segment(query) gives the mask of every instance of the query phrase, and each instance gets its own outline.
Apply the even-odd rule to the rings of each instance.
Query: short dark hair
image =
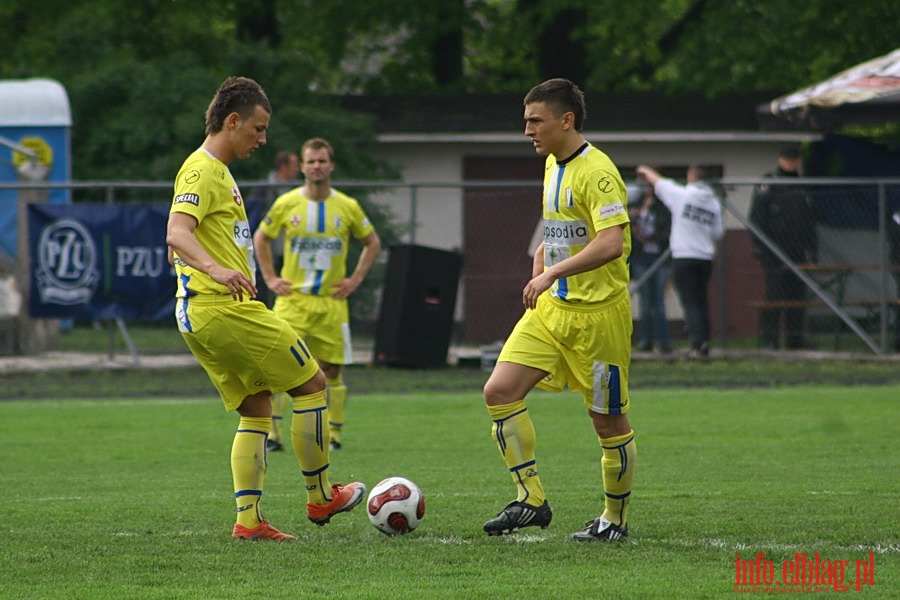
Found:
[[[712,175],[711,169],[710,169],[704,165],[697,163],[691,163],[688,168],[688,170],[693,171],[696,180],[701,181],[705,181],[710,179]]]
[[[307,149],[315,150],[326,149],[328,152],[330,161],[334,163],[334,152],[333,148],[329,142],[322,138],[311,138],[304,143],[301,149],[301,160]]]
[[[564,78],[552,78],[532,88],[524,98],[523,105],[539,102],[546,103],[557,118],[566,112],[572,112],[574,116],[574,127],[576,131],[581,132],[587,115],[585,104],[584,94],[574,82]]]
[[[290,164],[292,159],[295,155],[293,151],[287,150],[283,150],[278,152],[275,159],[275,165],[276,169],[286,165]]]
[[[257,82],[245,77],[229,77],[219,87],[206,112],[205,119],[207,136],[221,131],[229,114],[236,113],[243,119],[249,118],[258,105],[271,115],[272,111],[270,102],[265,92]]]
[[[796,159],[801,158],[802,155],[800,147],[795,145],[790,145],[782,148],[779,154],[780,158]]]

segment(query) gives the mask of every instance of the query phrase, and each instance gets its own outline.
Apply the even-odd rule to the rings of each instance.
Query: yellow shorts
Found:
[[[552,298],[546,293],[540,296],[535,309],[526,311],[513,330],[500,353],[498,360],[520,364],[545,371],[549,374],[537,386],[552,391],[570,390],[583,392],[586,406],[593,412],[604,414],[625,414],[629,411],[628,378],[631,347],[632,321],[629,295],[626,290],[620,296],[600,305],[583,306],[568,304]]]
[[[236,410],[247,396],[267,390],[274,393],[290,390],[310,380],[318,370],[318,363],[289,323],[279,318],[261,302],[255,301],[238,302],[231,299],[196,297],[176,300],[176,320],[186,343],[217,389],[227,410]]]
[[[317,359],[329,364],[344,365],[352,363],[352,354],[348,304],[346,300],[337,300],[333,298],[293,292],[290,296],[277,296],[274,303],[273,310],[276,315],[290,323],[307,344],[313,354]]]

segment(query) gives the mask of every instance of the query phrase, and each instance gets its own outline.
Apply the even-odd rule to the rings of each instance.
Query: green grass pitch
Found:
[[[13,400],[0,402],[0,474],[3,501],[0,553],[0,598],[200,599],[393,598],[725,598],[735,593],[737,554],[748,560],[761,553],[779,569],[798,554],[854,564],[873,553],[874,581],[860,592],[867,598],[900,598],[900,426],[900,391],[894,386],[634,390],[631,418],[639,453],[631,515],[631,539],[619,545],[577,544],[566,538],[600,511],[599,448],[578,395],[535,392],[527,399],[538,434],[538,465],[555,514],[551,527],[498,538],[485,537],[480,526],[514,496],[513,484],[490,437],[490,422],[478,391],[354,394],[352,380],[343,450],[332,454],[332,481],[362,480],[370,487],[386,476],[403,475],[417,481],[427,497],[427,514],[421,527],[410,535],[390,539],[371,527],[361,506],[320,529],[306,520],[304,488],[292,452],[271,453],[262,507],[275,527],[299,537],[295,543],[249,543],[230,539],[234,514],[228,455],[236,421],[214,396],[87,400]]]

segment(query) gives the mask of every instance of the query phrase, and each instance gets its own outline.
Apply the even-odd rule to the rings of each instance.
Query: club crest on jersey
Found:
[[[302,219],[301,215],[293,214],[295,215],[291,215],[290,222],[293,227],[297,227],[301,224],[302,220]]]
[[[574,204],[572,188],[566,188],[565,190],[566,202],[566,206],[571,208]]]
[[[242,206],[242,197],[238,188],[234,186],[231,190],[233,199],[238,206]]]
[[[339,229],[341,224],[341,217],[339,216],[335,216],[334,219],[334,227],[335,229]]]

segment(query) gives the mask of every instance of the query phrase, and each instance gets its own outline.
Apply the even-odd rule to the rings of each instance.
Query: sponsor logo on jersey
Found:
[[[339,238],[306,238],[296,237],[291,239],[290,249],[295,253],[324,251],[328,251],[329,253],[336,254],[340,252],[342,248],[342,240]]]
[[[234,221],[233,232],[235,244],[240,247],[252,247],[252,233],[249,226],[249,222],[245,220]]]
[[[195,169],[194,169],[187,172],[184,177],[184,182],[188,184],[192,184],[197,182],[200,178],[200,171]]]
[[[200,198],[198,194],[192,193],[183,193],[185,194],[180,194],[174,198],[174,204],[187,203],[197,206],[199,206],[199,202]]]
[[[589,239],[589,234],[587,225],[584,220],[567,220],[545,219],[544,226],[544,240],[547,245],[563,245],[567,246],[582,245],[588,243]]]
[[[602,176],[598,181],[598,190],[602,193],[609,193],[614,191],[615,186],[612,180],[607,176]]]
[[[623,204],[617,201],[616,203],[604,206],[600,208],[600,218],[608,218],[625,212],[625,208]]]

